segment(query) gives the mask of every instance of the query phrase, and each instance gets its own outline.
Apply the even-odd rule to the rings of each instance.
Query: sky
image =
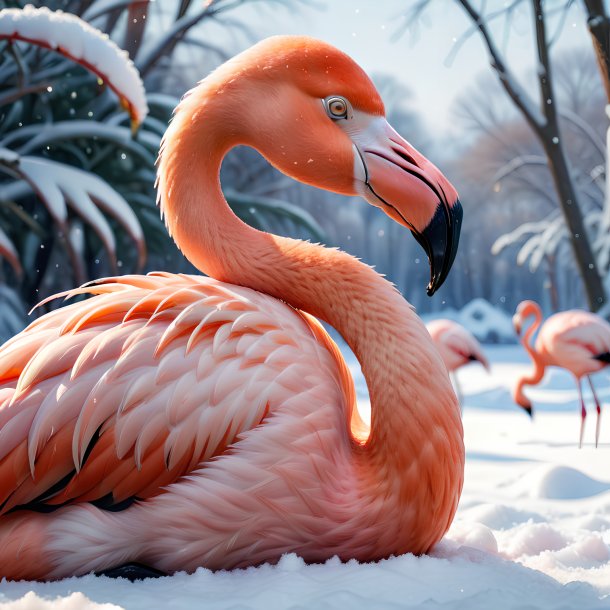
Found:
[[[397,34],[405,24],[404,13],[416,0],[315,0],[314,6],[294,0],[283,9],[277,2],[256,4],[239,8],[244,21],[256,29],[262,37],[275,34],[307,34],[324,40],[349,53],[368,73],[390,73],[408,86],[414,96],[413,107],[421,113],[426,125],[438,134],[451,129],[452,119],[451,106],[456,97],[460,96],[479,74],[490,71],[485,48],[477,35],[470,36],[451,60],[453,48],[472,24],[456,0],[432,0],[419,25],[406,31],[396,39]],[[514,17],[507,44],[503,44],[504,23],[500,21],[494,29],[499,35],[500,47],[519,76],[524,78],[532,74],[535,56],[532,44],[530,2],[523,2]],[[575,2],[568,14],[555,50],[562,51],[582,45],[591,45],[584,15],[579,3]],[[488,0],[486,4],[490,13],[510,3],[505,0]],[[551,8],[564,4],[564,0],[549,0],[546,4]],[[526,87],[530,90],[535,82],[531,79]],[[481,2],[473,0],[476,7]]]

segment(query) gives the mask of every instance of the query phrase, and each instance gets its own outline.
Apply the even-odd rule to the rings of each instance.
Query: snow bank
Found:
[[[138,124],[142,122],[148,112],[144,87],[137,70],[126,52],[118,47],[108,36],[73,14],[50,10],[46,7],[36,8],[28,4],[24,9],[5,9],[0,11],[0,39],[21,40],[54,50],[70,58],[94,72],[116,92],[121,102],[128,110],[134,122]]]
[[[526,495],[536,498],[559,499],[563,500],[585,498],[591,497],[606,491],[610,490],[610,483],[603,482],[592,478],[580,471],[566,466],[544,465],[527,474],[519,483],[514,486],[515,496]]]
[[[594,588],[584,583],[573,583],[566,586],[538,571],[448,540],[438,545],[432,556],[417,557],[406,555],[372,564],[342,563],[336,558],[319,565],[307,565],[294,555],[287,555],[275,566],[267,566],[239,571],[214,573],[201,569],[192,575],[179,574],[173,577],[136,583],[90,576],[42,585],[27,583],[3,584],[4,596],[16,597],[35,586],[39,596],[49,600],[43,609],[64,610],[65,599],[57,600],[55,596],[66,596],[77,587],[92,601],[132,610],[172,607],[184,610],[199,608],[222,610],[232,608],[259,610],[294,608],[312,608],[324,610],[394,609],[405,608],[434,609],[503,610],[524,608],[557,609],[585,608],[595,610],[609,607],[598,596]],[[105,609],[109,606],[90,606]]]
[[[120,610],[120,607],[113,604],[99,604],[91,601],[81,593],[73,593],[65,597],[59,597],[54,600],[40,597],[30,590],[25,596],[18,600],[5,603],[0,603],[1,610]]]
[[[514,343],[517,339],[512,324],[512,318],[508,314],[481,298],[476,298],[466,305],[459,311],[448,309],[431,314],[421,315],[426,323],[440,317],[450,319],[459,323],[465,327],[482,343]]]

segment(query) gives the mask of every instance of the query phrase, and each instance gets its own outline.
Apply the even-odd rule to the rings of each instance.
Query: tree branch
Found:
[[[546,157],[535,155],[521,155],[504,164],[494,175],[493,180],[494,183],[498,182],[508,177],[515,172],[525,167],[543,167],[548,169],[548,161]]]
[[[531,103],[531,101],[514,76],[508,69],[492,38],[484,19],[473,7],[470,0],[458,0],[478,29],[487,47],[490,58],[490,63],[492,67],[497,74],[502,85],[517,107],[520,109],[527,121],[535,132],[541,134],[546,126],[544,119]]]
[[[540,103],[548,125],[556,128],[557,124],[557,115],[553,93],[551,77],[551,69],[549,55],[549,50],[547,45],[544,15],[542,5],[542,0],[532,0],[532,4],[534,15],[536,39],[536,47],[539,65],[538,63],[537,73],[541,98]]]

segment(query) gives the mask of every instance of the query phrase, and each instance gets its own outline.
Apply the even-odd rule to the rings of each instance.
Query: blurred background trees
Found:
[[[483,72],[476,83],[460,91],[453,106],[453,128],[460,136],[449,141],[434,136],[417,105],[417,86],[389,74],[373,74],[392,125],[441,168],[457,186],[466,212],[459,253],[447,282],[431,300],[424,294],[429,272],[426,257],[411,236],[379,211],[356,198],[350,199],[297,184],[274,170],[256,151],[239,147],[228,155],[220,176],[230,204],[245,221],[259,228],[336,245],[377,266],[422,313],[461,308],[480,297],[509,313],[525,297],[541,301],[546,312],[588,305],[581,264],[573,252],[574,232],[568,229],[549,158],[548,141],[558,137],[597,276],[603,280],[602,293],[610,290],[610,206],[605,201],[606,179],[605,106],[608,101],[601,78],[608,7],[600,0],[516,0],[486,3],[473,0],[467,3],[484,22],[493,23],[492,34],[503,33],[497,46],[504,54],[513,42],[511,20],[515,10],[533,16],[538,6],[545,20],[547,75],[552,77],[552,98],[557,123],[546,144],[491,71]],[[159,269],[194,272],[168,237],[155,204],[154,165],[159,143],[179,96],[216,66],[261,37],[253,15],[266,6],[265,19],[311,5],[315,11],[325,3],[306,0],[148,0],[57,0],[32,4],[75,13],[103,31],[130,54],[144,79],[150,113],[136,135],[131,134],[129,117],[106,84],[88,70],[54,52],[21,42],[0,41],[0,147],[10,152],[0,153],[0,249],[5,255],[0,264],[0,302],[7,312],[0,331],[8,335],[24,322],[23,312],[47,295],[99,276]],[[65,223],[57,223],[47,202],[11,166],[11,153],[81,170],[92,176],[89,196],[98,213],[88,214],[75,202],[67,200]],[[556,50],[554,44],[565,32],[561,17],[576,3],[581,4],[583,24],[587,20],[593,43],[569,52]],[[538,120],[549,110],[534,99],[544,89],[539,70],[518,78],[529,79],[527,110]],[[402,2],[412,25],[430,0]],[[0,8],[25,6],[25,0],[0,1]],[[470,38],[481,33],[476,22],[463,35]],[[530,19],[532,41],[536,39],[536,19]],[[390,37],[396,25],[376,36]],[[104,206],[102,191],[115,202]],[[405,36],[395,43],[405,49]],[[431,34],[438,24],[427,22]]]

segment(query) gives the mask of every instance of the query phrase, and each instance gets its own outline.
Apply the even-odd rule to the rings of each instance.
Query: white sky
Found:
[[[326,40],[349,54],[368,72],[389,73],[394,75],[411,89],[414,95],[413,106],[422,116],[428,126],[438,132],[449,128],[451,123],[450,106],[478,74],[489,70],[486,50],[476,34],[469,38],[451,63],[446,61],[456,41],[472,24],[455,0],[433,0],[417,32],[408,31],[392,43],[392,37],[404,22],[401,16],[416,0],[316,0],[319,9],[302,5],[299,11],[284,10],[275,3],[262,3],[240,9],[248,24],[263,37],[274,34],[306,34]],[[534,57],[531,35],[531,10],[529,1],[525,1],[516,14],[507,46],[503,45],[503,27],[498,28],[500,46],[510,63],[520,76],[531,74]],[[567,17],[557,49],[568,49],[572,47],[591,44],[580,2],[575,2]],[[505,0],[488,0],[487,5],[489,13],[509,3]],[[564,4],[566,0],[547,0],[546,4],[551,7]],[[527,90],[535,91],[535,82],[531,80]],[[481,3],[473,0],[476,7]]]

